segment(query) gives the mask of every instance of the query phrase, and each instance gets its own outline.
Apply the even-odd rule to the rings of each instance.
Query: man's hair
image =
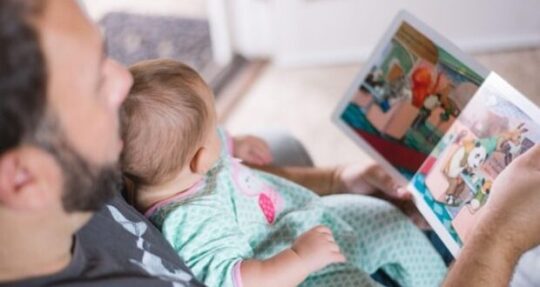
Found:
[[[44,1],[14,0],[0,0],[0,155],[19,146],[24,142],[32,140],[39,124],[45,113],[46,107],[46,84],[47,80],[45,59],[42,53],[38,34],[34,26],[31,22],[32,18],[42,11]]]
[[[64,174],[62,202],[65,211],[69,212],[82,211],[98,211],[106,201],[110,199],[119,188],[120,176],[116,165],[96,166],[92,165],[86,160],[69,144],[56,115],[52,111],[47,109],[47,76],[46,61],[40,44],[38,32],[32,22],[44,11],[46,0],[0,0],[0,156],[7,152],[24,144],[29,144],[37,146],[52,155],[60,166]]]
[[[121,109],[122,136],[124,147],[121,157],[121,166],[125,177],[133,188],[158,184],[168,181],[182,168],[186,166],[204,139],[205,133],[209,125],[210,108],[205,101],[201,94],[210,92],[204,81],[195,70],[184,64],[171,60],[152,60],[139,63],[130,68],[134,81],[132,88]]]

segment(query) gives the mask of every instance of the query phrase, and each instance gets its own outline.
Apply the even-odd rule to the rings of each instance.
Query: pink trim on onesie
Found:
[[[183,192],[180,192],[170,197],[163,200],[157,202],[152,205],[144,214],[145,217],[149,218],[157,209],[161,208],[166,205],[176,201],[181,201],[194,194],[198,192],[204,185],[204,180],[201,180],[195,184],[187,190]]]
[[[234,144],[233,137],[225,130],[223,130],[225,135],[228,147],[228,149],[227,150],[230,155],[233,155],[234,153]]]
[[[234,266],[232,272],[233,285],[236,287],[243,287],[243,283],[241,275],[241,266],[242,260],[239,260]]]

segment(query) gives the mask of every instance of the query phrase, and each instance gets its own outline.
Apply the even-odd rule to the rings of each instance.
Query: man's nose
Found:
[[[112,78],[112,88],[110,92],[110,100],[112,108],[118,108],[126,98],[133,83],[133,79],[132,76],[126,68],[125,68],[119,63],[113,60],[109,60],[111,68]]]

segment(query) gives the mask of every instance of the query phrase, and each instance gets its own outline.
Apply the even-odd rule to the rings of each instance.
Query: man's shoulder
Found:
[[[89,258],[93,260],[97,259],[102,263],[104,258],[113,259],[111,268],[128,272],[146,274],[153,278],[171,282],[180,283],[180,286],[202,286],[194,283],[193,275],[157,229],[147,221],[145,217],[127,204],[121,196],[117,195],[97,213],[88,224],[81,229],[77,235]]]
[[[156,229],[139,213],[125,202],[121,196],[117,196],[98,212],[93,217],[76,235],[73,259],[69,266],[60,273],[45,277],[22,281],[21,285],[13,283],[9,286],[153,286],[203,286],[194,279],[192,274],[175,252]]]

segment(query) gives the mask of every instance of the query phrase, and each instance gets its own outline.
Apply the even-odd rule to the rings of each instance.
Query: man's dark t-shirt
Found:
[[[148,223],[144,217],[125,202],[122,197],[118,195],[93,217],[91,221],[76,234],[72,260],[67,268],[60,272],[52,275],[4,284],[0,283],[0,286],[132,286],[196,287],[203,286],[195,280],[190,272],[167,242],[162,237],[158,230]]]

